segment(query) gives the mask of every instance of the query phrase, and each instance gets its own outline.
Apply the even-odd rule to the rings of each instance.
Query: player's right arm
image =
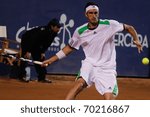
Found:
[[[43,65],[41,66],[46,66],[47,63],[48,65],[51,64],[56,61],[65,57],[71,53],[71,52],[75,50],[74,48],[69,45],[66,45],[63,49],[56,53],[57,54],[48,59],[44,61],[43,60]]]
[[[78,50],[80,46],[79,35],[77,30],[76,30],[73,35],[71,39],[70,40],[69,44],[64,47],[63,49],[56,53],[57,54],[53,56],[47,60],[44,61],[42,66],[47,66],[48,63],[48,65],[51,64],[56,61],[65,57],[73,51],[76,50]]]

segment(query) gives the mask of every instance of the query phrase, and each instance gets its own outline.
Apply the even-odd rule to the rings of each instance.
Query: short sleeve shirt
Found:
[[[123,24],[118,22],[119,21],[111,20],[103,20],[101,19],[100,18],[98,27],[96,29],[90,30],[87,23],[77,28],[74,33],[69,43],[70,46],[76,49],[79,49],[81,45],[85,54],[85,61],[87,61],[94,65],[95,66],[100,66],[104,68],[115,68],[116,66],[116,56],[115,45],[113,39],[113,37],[117,32],[122,31],[123,31]]]

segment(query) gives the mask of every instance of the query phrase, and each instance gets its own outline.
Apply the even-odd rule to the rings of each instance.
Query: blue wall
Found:
[[[20,38],[23,32],[32,28],[36,26],[43,25],[47,24],[50,19],[55,17],[60,19],[64,26],[61,30],[58,36],[53,43],[46,53],[47,58],[53,55],[60,50],[63,40],[67,45],[69,39],[76,27],[86,22],[86,18],[84,16],[84,12],[83,8],[88,0],[80,1],[82,0],[43,0],[45,1],[37,0],[17,0],[9,1],[11,0],[1,1],[0,8],[0,15],[1,13],[0,21],[0,25],[7,26],[7,30],[8,38],[20,42]],[[131,41],[131,36],[125,32],[116,34],[114,40],[116,45],[117,55],[117,67],[118,75],[123,76],[150,77],[150,66],[142,65],[141,60],[144,57],[150,57],[150,48],[149,50],[150,42],[150,23],[149,21],[150,17],[150,13],[148,13],[150,10],[150,1],[146,0],[145,1],[139,0],[122,0],[124,1],[118,0],[92,0],[96,2],[100,5],[100,18],[105,19],[114,19],[120,22],[130,24],[134,26],[137,31],[144,50],[141,54],[138,54],[137,49]],[[84,57],[82,50],[77,51],[70,55],[68,57],[53,64],[47,68],[49,73],[55,73],[76,74],[79,70],[80,66],[80,62]],[[18,48],[18,46],[12,44],[11,47],[14,48]],[[2,71],[2,67],[0,64],[0,68]]]

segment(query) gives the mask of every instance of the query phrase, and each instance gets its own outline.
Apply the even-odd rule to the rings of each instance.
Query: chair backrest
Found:
[[[9,44],[7,40],[6,41],[7,37],[7,31],[6,26],[0,26],[0,38],[3,38],[2,42],[1,40],[2,46],[2,48],[0,50],[0,54],[3,53],[5,48],[8,48],[8,44]],[[3,60],[3,57],[1,55],[0,57],[0,62],[4,61]]]
[[[0,26],[0,37],[7,38],[7,30],[6,26]]]

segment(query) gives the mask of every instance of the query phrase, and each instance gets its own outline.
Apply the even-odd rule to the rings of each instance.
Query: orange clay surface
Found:
[[[55,75],[48,75],[47,78],[52,80],[54,82],[49,84],[47,83],[41,83],[34,81],[27,83],[22,82],[16,79],[13,79],[5,77],[0,77],[0,100],[64,100],[66,95],[70,89],[74,84],[74,80],[75,76]],[[119,100],[150,100],[150,79],[130,78],[120,78],[119,76],[118,80],[119,94],[117,98]],[[86,89],[78,95],[76,99],[81,100],[103,100],[103,97],[96,91],[94,86],[91,87]]]

